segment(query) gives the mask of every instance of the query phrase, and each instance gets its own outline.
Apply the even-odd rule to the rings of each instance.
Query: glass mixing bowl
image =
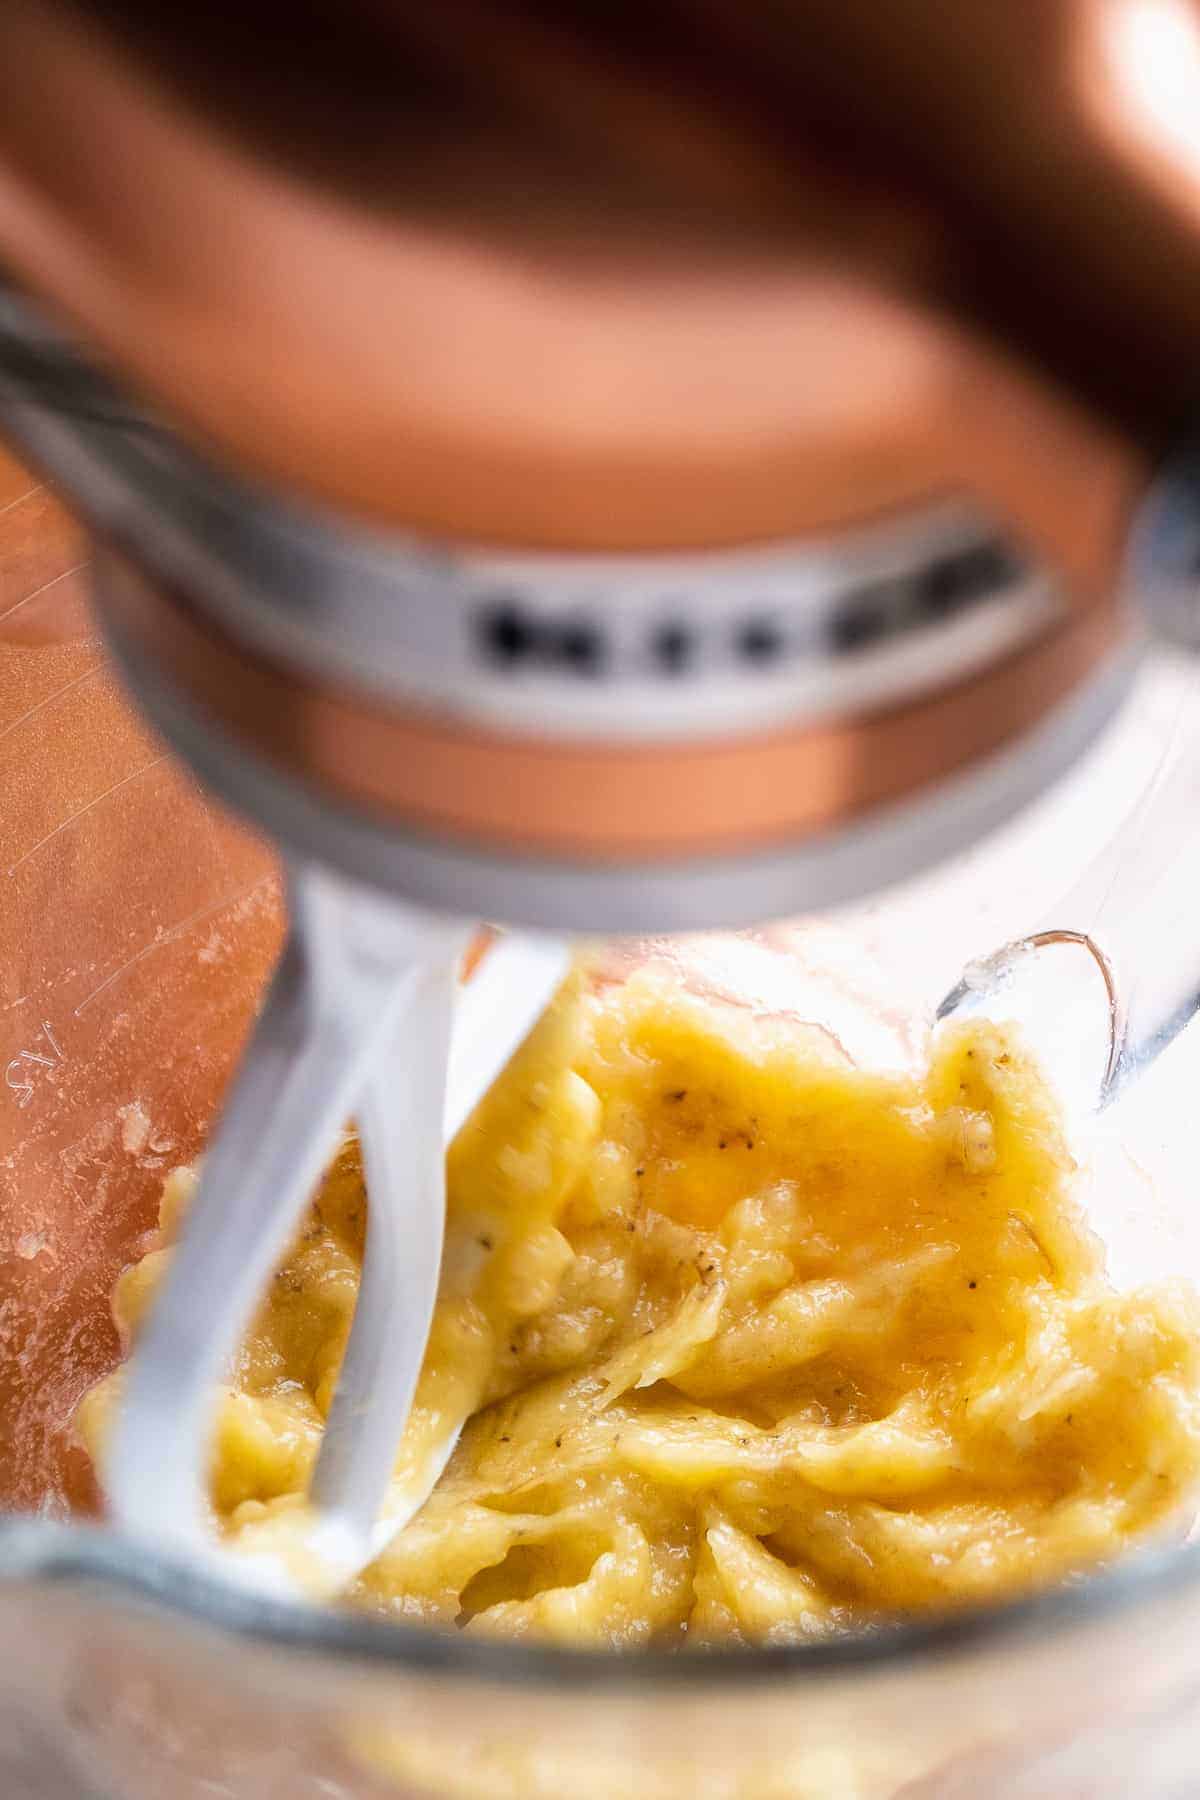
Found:
[[[87,608],[84,548],[53,498],[13,463],[0,459],[0,1068],[0,1500],[10,1515],[0,1527],[0,1794],[23,1800],[377,1800],[385,1796],[709,1796],[876,1800],[938,1796],[1185,1796],[1200,1787],[1200,1552],[1179,1532],[1104,1574],[1011,1606],[802,1649],[620,1659],[490,1644],[262,1602],[172,1565],[106,1529],[68,1422],[79,1394],[118,1354],[108,1308],[113,1281],[152,1224],[163,1174],[197,1151],[280,938],[280,900],[271,852],[207,801],[130,715],[111,681]],[[833,1023],[863,1059],[903,1058],[966,959],[1026,929],[1071,882],[1082,858],[1125,817],[1126,857],[1139,858],[1138,798],[1194,706],[1188,670],[1148,665],[1121,720],[1070,781],[963,862],[840,920],[684,945],[680,964],[747,1005],[788,1006]],[[1120,1281],[1200,1269],[1191,1127],[1200,1068],[1200,1033],[1185,1033],[1087,1134],[1093,1207]],[[1146,965],[1170,968],[1190,1002],[1188,833],[1166,833],[1178,934],[1145,929]],[[1104,1035],[1081,998],[1072,1041],[1091,1050]]]

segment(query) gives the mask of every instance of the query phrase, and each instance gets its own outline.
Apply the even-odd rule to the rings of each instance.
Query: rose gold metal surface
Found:
[[[11,645],[77,641],[93,630],[86,600],[86,552],[80,527],[51,492],[0,447],[0,643]]]
[[[410,828],[523,852],[597,861],[658,860],[750,850],[805,837],[942,780],[1026,732],[1093,670],[1118,641],[1121,625],[1116,602],[1092,607],[971,679],[914,703],[826,725],[727,740],[641,745],[548,741],[474,728],[312,685],[251,655],[191,613],[180,597],[153,585],[132,565],[106,552],[105,605],[126,640],[136,642],[199,711],[266,759],[311,782],[319,789]]]
[[[39,485],[32,474],[0,445],[0,512],[6,512],[37,489]]]
[[[53,497],[7,457],[0,460],[0,979],[0,1508],[93,1503],[93,1478],[67,1427],[76,1399],[117,1354],[108,1301],[114,1280],[153,1223],[164,1173],[198,1150],[278,943],[280,912],[273,859],[262,844],[207,801],[131,713],[113,684],[84,602],[80,537]]]

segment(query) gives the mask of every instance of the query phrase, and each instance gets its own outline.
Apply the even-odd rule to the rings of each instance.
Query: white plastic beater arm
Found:
[[[424,968],[408,988],[398,1017],[380,1044],[380,1057],[366,1084],[357,1114],[369,1200],[364,1258],[353,1323],[310,1488],[316,1546],[326,1561],[349,1576],[373,1558],[372,1534],[387,1493],[424,1358],[438,1288],[445,1218],[445,1157],[441,1125],[458,956]],[[429,1490],[422,1484],[406,1517],[424,1501]],[[456,1421],[448,1447],[458,1438]]]
[[[568,972],[571,957],[570,946],[559,938],[524,935],[502,935],[484,958],[473,978],[464,986],[458,997],[446,1090],[445,1127],[447,1141],[451,1141],[543,1013]]]
[[[202,1167],[200,1183],[164,1284],[135,1348],[104,1478],[112,1515],[121,1526],[160,1543],[211,1557],[205,1491],[218,1386],[253,1310],[326,1164],[407,988],[442,940],[443,927],[311,866],[292,872],[290,938]]]
[[[448,1420],[444,1434],[402,1497],[389,1493],[392,1473],[418,1381],[438,1286],[445,1211],[443,1134],[452,1139],[543,1012],[569,968],[569,950],[559,941],[503,935],[455,1000],[454,964],[431,965],[408,991],[364,1091],[358,1114],[370,1200],[363,1274],[353,1324],[310,1490],[315,1509],[314,1544],[328,1564],[347,1578],[370,1561],[422,1506],[452,1453],[465,1419]]]

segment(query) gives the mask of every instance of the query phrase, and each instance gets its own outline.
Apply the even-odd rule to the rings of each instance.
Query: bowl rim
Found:
[[[448,1676],[493,1687],[630,1694],[635,1688],[702,1693],[797,1678],[809,1680],[934,1662],[1012,1641],[1047,1638],[1106,1621],[1140,1604],[1200,1585],[1200,1542],[1141,1546],[1102,1570],[1015,1599],[914,1618],[893,1618],[801,1644],[736,1646],[686,1654],[664,1649],[613,1651],[496,1640],[265,1597],[103,1525],[53,1521],[22,1516],[0,1522],[0,1591],[17,1586],[96,1588],[115,1599],[171,1617],[184,1626],[214,1630],[263,1648],[306,1657],[328,1656],[369,1671]]]

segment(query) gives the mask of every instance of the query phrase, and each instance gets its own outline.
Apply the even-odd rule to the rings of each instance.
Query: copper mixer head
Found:
[[[693,15],[465,4],[430,18],[352,7],[326,56],[319,30],[293,32],[286,56],[249,61],[237,33],[269,41],[271,6],[181,23],[151,5],[90,9],[19,0],[0,26],[20,81],[0,127],[0,251],[39,301],[6,301],[2,398],[9,426],[75,498],[100,535],[99,595],[112,642],[144,707],[209,780],[289,846],[423,902],[513,921],[610,930],[721,924],[833,902],[906,874],[988,827],[1072,761],[1118,702],[1132,637],[1116,596],[1122,548],[1141,483],[1184,406],[1177,374],[1194,323],[1186,286],[1153,278],[1197,261],[1186,179],[1136,110],[1134,0],[955,10],[924,0],[898,25],[865,6],[748,19],[717,5]],[[1139,222],[1139,267],[1114,250],[1111,220]],[[73,327],[64,341],[38,318],[47,300]],[[87,173],[104,141],[103,193]]]
[[[222,475],[130,402],[9,293],[0,314],[0,405],[33,454],[59,473],[96,528],[95,593],[110,642],[146,713],[210,783],[297,855],[339,865],[359,879],[449,911],[574,930],[655,930],[741,922],[837,901],[917,869],[1006,815],[1080,752],[1115,706],[1131,665],[1116,602],[1073,606],[973,508],[948,502],[846,531],[769,545],[627,556],[485,548],[354,529]]]

